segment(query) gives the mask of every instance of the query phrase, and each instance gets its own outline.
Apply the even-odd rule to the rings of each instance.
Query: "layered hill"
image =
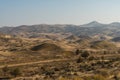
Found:
[[[61,34],[66,33],[70,33],[74,35],[80,36],[81,35],[90,36],[101,35],[105,35],[109,36],[116,37],[120,36],[120,23],[115,22],[110,24],[104,24],[94,21],[92,22],[87,24],[81,25],[58,25],[60,24],[52,25],[45,24],[35,25],[29,25],[31,26],[25,25],[14,27],[4,27],[0,28],[0,32],[2,33],[9,34],[16,36],[27,37],[38,37],[42,34],[39,33],[59,33]]]
[[[41,50],[48,51],[59,51],[57,52],[62,51],[64,50],[60,47],[54,44],[48,43],[42,43],[42,44],[34,46],[30,49],[33,51],[43,51]]]
[[[95,41],[97,42],[93,42],[91,46],[92,48],[99,49],[104,49],[113,50],[117,49],[116,45],[113,43],[109,41]]]

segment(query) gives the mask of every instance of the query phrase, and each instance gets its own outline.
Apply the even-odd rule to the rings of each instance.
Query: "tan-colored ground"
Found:
[[[69,80],[74,80],[73,77],[79,77],[84,79],[85,80],[84,77],[87,77],[97,75],[95,74],[101,75],[107,79],[105,80],[115,80],[114,78],[116,75],[119,79],[120,76],[118,76],[120,69],[120,58],[119,43],[115,43],[111,45],[114,45],[110,47],[109,46],[109,41],[107,45],[103,46],[104,42],[103,40],[102,44],[96,44],[100,46],[99,48],[91,48],[91,44],[92,46],[94,42],[91,42],[95,40],[87,40],[87,42],[83,40],[81,41],[83,42],[78,42],[75,40],[67,40],[62,38],[64,37],[63,35],[61,39],[52,39],[50,38],[57,37],[60,35],[55,35],[49,34],[53,36],[49,38],[51,39],[41,38],[14,38],[4,41],[0,47],[0,78],[8,77],[13,78],[16,80],[19,78],[21,80],[25,78],[26,78],[29,80],[31,78],[36,78],[44,80],[58,80],[62,77],[63,78],[72,78]],[[20,68],[21,74],[16,76],[14,76],[11,72],[11,71],[17,68]],[[81,57],[81,54],[87,52],[89,53],[89,56],[85,58],[86,57]],[[8,72],[4,72],[2,68],[6,67],[8,68]],[[80,51],[78,55],[76,55],[76,50],[79,49]],[[32,50],[33,48],[37,48],[36,50]],[[117,47],[114,47],[115,45],[117,45]],[[106,76],[102,75],[105,74]]]

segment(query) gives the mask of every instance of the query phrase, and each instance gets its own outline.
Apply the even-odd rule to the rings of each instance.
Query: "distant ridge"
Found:
[[[92,21],[92,22],[82,25],[72,25],[66,24],[68,25],[64,24],[66,25],[62,24],[58,24],[52,25],[47,24],[33,25],[23,25],[16,27],[4,27],[0,28],[0,33],[9,34],[15,36],[24,37],[37,36],[41,33],[61,33],[59,34],[66,33],[70,33],[77,36],[83,35],[90,36],[98,35],[98,34],[111,36],[114,37],[120,36],[120,24],[119,22],[115,22],[108,24],[103,24],[96,21]],[[34,32],[34,36],[33,34]]]
[[[111,40],[115,42],[120,42],[120,37],[116,37]]]

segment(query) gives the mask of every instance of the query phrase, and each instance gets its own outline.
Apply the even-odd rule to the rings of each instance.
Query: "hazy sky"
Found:
[[[120,20],[120,0],[0,0],[0,26],[9,26],[24,25],[39,24],[43,23],[52,24],[75,24],[79,25],[85,23],[91,22],[92,21],[96,21],[104,23],[117,22],[119,22]]]

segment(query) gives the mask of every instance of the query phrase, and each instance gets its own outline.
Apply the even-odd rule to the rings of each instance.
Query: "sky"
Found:
[[[43,24],[73,24],[78,25],[88,23],[92,21],[97,21],[103,23],[119,22],[120,20],[120,0],[0,0],[0,27],[3,26],[13,26],[26,25]]]

